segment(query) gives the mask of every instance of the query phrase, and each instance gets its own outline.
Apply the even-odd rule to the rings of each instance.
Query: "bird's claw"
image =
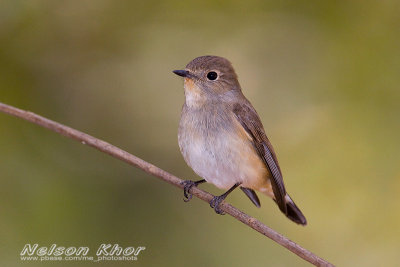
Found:
[[[180,183],[183,185],[184,185],[184,201],[187,202],[191,200],[193,196],[192,193],[189,192],[192,187],[197,185],[196,184],[196,183],[190,180],[186,180]]]
[[[210,202],[210,207],[214,209],[217,214],[224,215],[225,213],[221,210],[219,206],[220,206],[221,202],[226,198],[222,196],[215,196]]]

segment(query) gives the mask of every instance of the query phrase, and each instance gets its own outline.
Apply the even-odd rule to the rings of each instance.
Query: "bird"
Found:
[[[221,195],[213,197],[209,204],[217,214],[224,214],[218,205],[233,191],[238,187],[245,193],[255,206],[260,207],[260,201],[255,191],[262,193],[273,199],[283,214],[292,221],[301,225],[306,225],[308,221],[286,191],[280,166],[275,152],[266,134],[260,118],[255,109],[243,93],[236,73],[230,61],[223,57],[206,55],[198,57],[189,62],[184,69],[172,71],[173,73],[184,78],[184,89],[185,101],[182,108],[178,132],[178,141],[179,147],[185,161],[201,179],[197,181],[187,180],[183,181],[185,202],[192,198],[190,191],[192,187],[207,182],[227,191]]]

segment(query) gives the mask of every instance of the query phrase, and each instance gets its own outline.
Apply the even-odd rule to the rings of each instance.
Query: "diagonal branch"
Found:
[[[0,102],[0,111],[23,119],[49,129],[67,137],[74,139],[82,143],[93,147],[140,169],[170,184],[183,189],[182,180],[175,176],[121,149],[106,142],[84,133],[28,111],[23,110],[4,104]],[[226,202],[222,202],[220,206],[221,210],[262,234],[266,236],[289,250],[300,257],[316,266],[334,266],[326,261],[275,231],[254,218],[239,210]],[[209,203],[214,196],[196,187],[192,187],[191,193],[200,199]]]

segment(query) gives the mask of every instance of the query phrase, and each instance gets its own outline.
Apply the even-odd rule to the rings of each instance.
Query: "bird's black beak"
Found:
[[[174,70],[173,73],[179,76],[184,77],[189,77],[190,75],[189,71],[185,70]]]

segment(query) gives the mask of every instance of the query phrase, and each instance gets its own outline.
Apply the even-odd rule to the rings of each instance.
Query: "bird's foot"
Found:
[[[190,180],[186,180],[181,183],[183,186],[184,184],[184,201],[187,202],[191,200],[193,196],[190,192],[189,192],[192,187],[197,185],[195,184],[196,183]]]
[[[205,182],[205,180],[196,181],[196,182],[190,180],[186,180],[180,183],[183,185],[184,185],[184,201],[187,202],[191,200],[193,196],[191,192],[190,194],[190,189],[194,186],[196,186],[201,183]]]
[[[220,195],[222,196],[214,196],[214,197],[210,202],[210,207],[214,209],[216,213],[220,215],[224,215],[225,214],[219,207],[222,202],[225,198],[227,196],[223,195]]]

